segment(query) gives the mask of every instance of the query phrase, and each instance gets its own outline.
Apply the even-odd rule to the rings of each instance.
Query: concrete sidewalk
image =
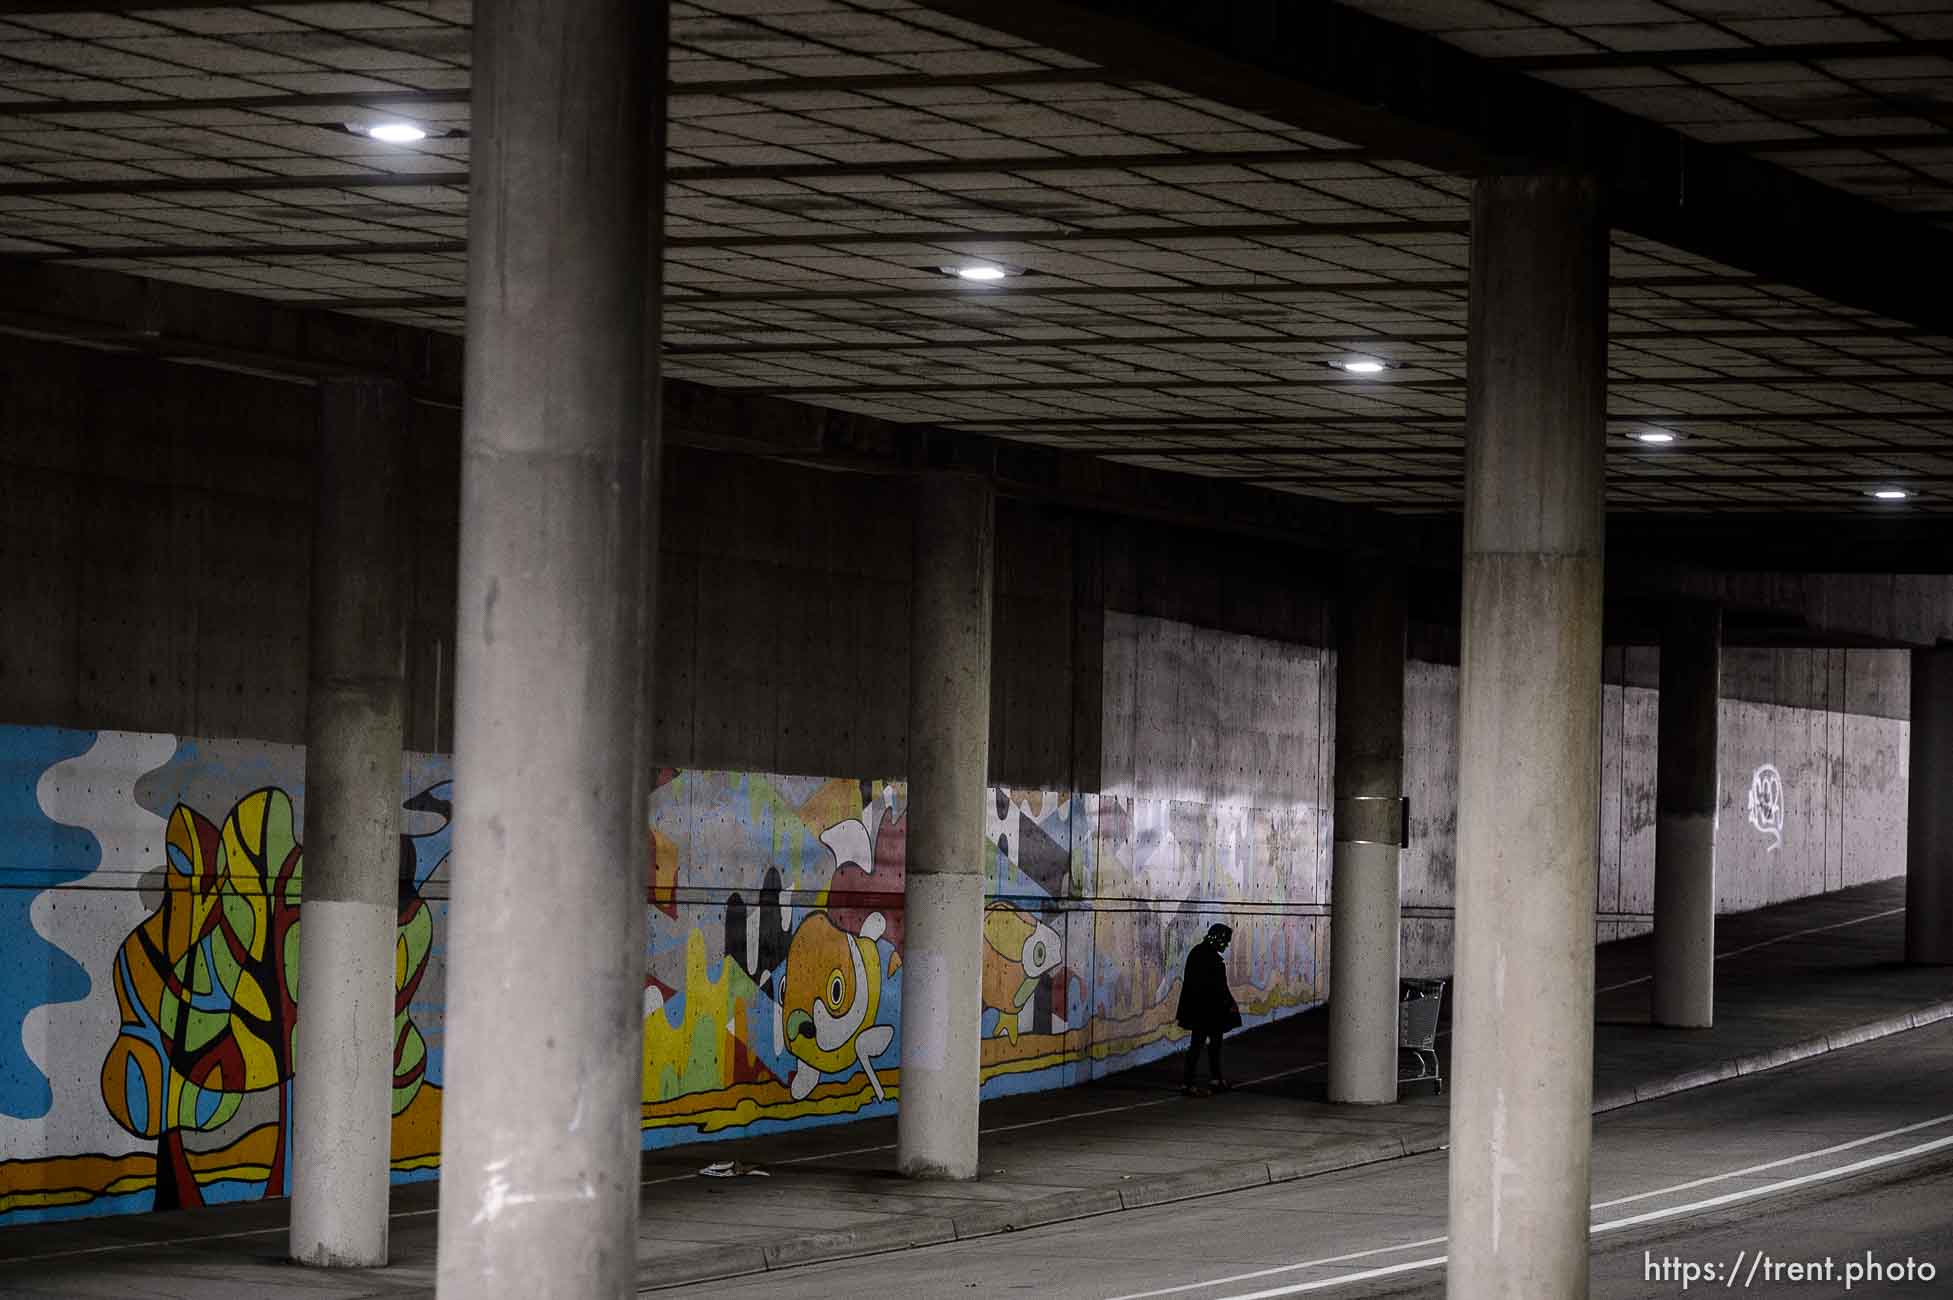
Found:
[[[1244,1087],[1201,1100],[1179,1096],[1177,1057],[1077,1089],[1000,1100],[983,1106],[982,1178],[972,1184],[913,1184],[892,1173],[894,1126],[890,1119],[647,1153],[639,1249],[641,1286],[648,1289],[997,1233],[1266,1184],[1435,1149],[1445,1142],[1447,1099],[1418,1084],[1395,1106],[1332,1107],[1323,1100],[1326,1019],[1319,1011],[1241,1035],[1228,1044],[1229,1071]],[[1903,881],[1890,881],[1722,920],[1715,1030],[1658,1030],[1647,1025],[1646,938],[1602,947],[1597,965],[1596,1109],[1606,1109],[1745,1074],[1953,1015],[1953,969],[1902,966]],[[393,1267],[328,1276],[283,1264],[283,1202],[0,1231],[0,1296],[389,1296],[427,1294],[434,1278],[434,1187],[417,1184],[394,1195]],[[697,1168],[719,1159],[758,1165],[767,1175],[707,1180]]]

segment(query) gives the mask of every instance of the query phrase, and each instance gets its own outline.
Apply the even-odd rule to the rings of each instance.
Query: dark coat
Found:
[[[1203,942],[1194,947],[1188,957],[1176,1019],[1181,1027],[1201,1034],[1219,1034],[1241,1026],[1242,1018],[1228,986],[1224,960],[1221,953],[1211,944]]]

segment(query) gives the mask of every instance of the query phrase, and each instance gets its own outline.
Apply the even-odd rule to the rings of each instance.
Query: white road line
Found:
[[[1667,1188],[1594,1203],[1592,1209],[1599,1210],[1692,1189],[1720,1181],[1752,1175],[1799,1162],[1831,1155],[1953,1121],[1953,1114],[1947,1114],[1913,1124],[1798,1155],[1791,1156],[1674,1185]]]
[[[1755,1188],[1744,1189],[1679,1206],[1670,1207],[1593,1225],[1590,1236],[1678,1217],[1844,1177],[1953,1146],[1953,1137],[1943,1137],[1895,1152],[1871,1157],[1831,1170],[1819,1171]],[[1325,1279],[1227,1296],[1222,1300],[1268,1300],[1326,1290],[1374,1278],[1439,1266],[1448,1261],[1448,1255],[1440,1255]]]
[[[1163,1288],[1114,1297],[1110,1300],[1154,1300],[1158,1297],[1182,1294],[1206,1288],[1229,1285],[1304,1269],[1342,1263],[1441,1244],[1449,1239],[1445,1236],[1437,1236],[1385,1247],[1380,1247],[1297,1263],[1266,1268],[1211,1281]]]
[[[175,1238],[143,1242],[134,1242],[29,1255],[0,1258],[0,1268],[8,1268],[18,1264],[156,1248],[166,1246],[235,1239],[274,1234],[287,1234],[290,1230],[287,1225],[267,1228],[201,1235],[189,1238]]]
[[[1329,1289],[1357,1282],[1439,1266],[1447,1263],[1448,1255],[1438,1255],[1421,1259],[1361,1271],[1332,1278],[1227,1297],[1224,1300],[1262,1300]]]
[[[1590,1231],[1596,1234],[1680,1216],[1701,1210],[1715,1208],[1805,1186],[1849,1176],[1917,1156],[1953,1147],[1953,1135],[1935,1139],[1896,1151],[1866,1158],[1833,1169],[1817,1171],[1754,1188],[1741,1189],[1687,1204],[1647,1212],[1594,1225]]]
[[[1902,915],[1905,910],[1902,906],[1823,926],[1814,927],[1778,936],[1717,954],[1713,960],[1718,961],[1798,938],[1848,927],[1896,915]],[[1653,976],[1644,976],[1596,989],[1596,995],[1607,993],[1649,982]]]
[[[1952,1136],[1830,1169],[1693,1202],[1592,1225],[1590,1236],[1719,1206],[1854,1173],[1953,1145]],[[1953,1121],[1951,1113],[1821,1149],[1679,1183],[1656,1190],[1593,1204],[1595,1210],[1667,1195],[1861,1147]],[[1438,1236],[1355,1252],[1255,1270],[1212,1280],[1117,1296],[1110,1300],[1147,1300],[1258,1280],[1286,1273],[1443,1244],[1449,1238]],[[1226,1297],[1225,1300],[1266,1300],[1443,1264],[1448,1256],[1440,1255],[1292,1286]]]
[[[1683,1216],[1852,1175],[1953,1146],[1953,1137],[1943,1137],[1894,1152],[1861,1160],[1835,1169],[1819,1171],[1758,1187],[1739,1190],[1698,1201],[1595,1224],[1590,1229],[1591,1236]],[[1223,1300],[1268,1300],[1329,1289],[1372,1278],[1441,1265],[1449,1258],[1444,1255],[1332,1278],[1228,1296]]]

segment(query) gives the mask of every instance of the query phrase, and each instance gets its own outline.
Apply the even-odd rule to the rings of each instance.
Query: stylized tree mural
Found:
[[[275,1141],[263,1195],[283,1195],[297,1004],[301,865],[291,800],[285,792],[271,787],[250,793],[231,810],[221,829],[191,808],[178,804],[168,822],[163,894],[155,910],[122,944],[113,972],[122,1025],[102,1067],[102,1093],[110,1113],[124,1130],[158,1142],[155,1209],[194,1205],[203,1202],[183,1145],[184,1132],[219,1130],[236,1115],[247,1094],[276,1089]],[[425,902],[403,886],[396,955],[395,1067],[393,1112],[403,1111],[422,1084],[426,1061],[425,1043],[407,1011],[424,971],[433,933]]]
[[[426,969],[433,933],[432,915],[424,900],[403,880],[396,945],[394,1044],[394,1077],[391,1110],[395,1116],[405,1111],[425,1081],[427,1058],[425,1040],[409,1014],[410,1006]]]
[[[132,1135],[157,1138],[156,1209],[202,1203],[184,1151],[183,1132],[219,1129],[235,1115],[246,1094],[276,1087],[281,1118],[266,1193],[282,1191],[285,1104],[289,1081],[296,966],[299,862],[290,798],[281,791],[266,788],[249,795],[230,812],[221,830],[189,807],[177,805],[168,822],[163,894],[156,910],[124,940],[113,971],[122,1027],[102,1067],[103,1096],[113,1118]]]

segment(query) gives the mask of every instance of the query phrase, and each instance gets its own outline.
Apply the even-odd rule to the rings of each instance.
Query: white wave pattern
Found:
[[[22,1030],[26,1052],[50,1079],[54,1106],[48,1115],[30,1121],[0,1116],[0,1159],[87,1152],[113,1155],[150,1149],[151,1143],[130,1136],[112,1120],[100,1096],[99,1069],[120,1024],[111,971],[121,940],[148,914],[138,888],[143,872],[161,863],[166,820],[135,802],[135,783],[173,758],[179,743],[173,735],[102,731],[87,752],[52,766],[39,778],[36,801],[49,820],[88,831],[100,845],[101,859],[94,871],[65,888],[42,892],[31,908],[31,923],[42,937],[74,959],[89,974],[90,992],[77,1002],[43,1004],[28,1013]]]

